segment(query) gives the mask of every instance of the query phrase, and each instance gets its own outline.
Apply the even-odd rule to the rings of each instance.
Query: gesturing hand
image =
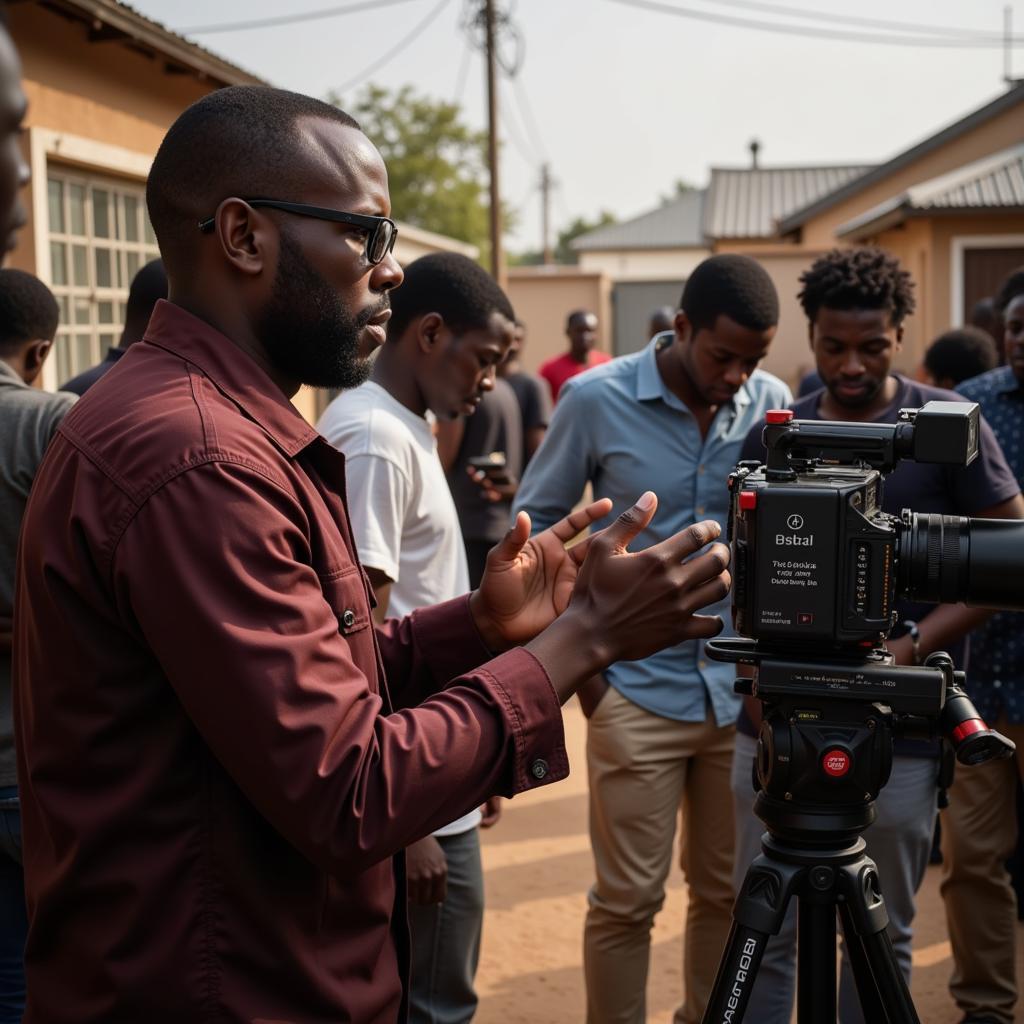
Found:
[[[406,851],[406,868],[409,902],[418,905],[429,905],[443,902],[447,893],[447,863],[444,852],[437,840],[432,836],[427,836],[408,847]]]
[[[609,499],[601,499],[565,517],[553,526],[531,538],[529,516],[524,512],[519,513],[512,528],[488,555],[486,569],[479,588],[471,597],[471,609],[482,636],[492,650],[500,650],[527,642],[549,625],[567,606],[590,541],[566,549],[565,545],[589,525],[607,514],[612,507]]]

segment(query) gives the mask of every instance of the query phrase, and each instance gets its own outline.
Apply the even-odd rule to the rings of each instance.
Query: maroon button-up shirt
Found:
[[[27,1024],[146,1022],[394,1022],[404,1014],[406,938],[402,849],[496,793],[511,794],[567,775],[559,704],[541,665],[521,648],[487,660],[464,597],[374,630],[368,589],[353,546],[344,502],[344,459],[309,426],[257,365],[229,340],[178,307],[162,301],[146,335],[65,419],[37,477],[24,524],[15,612],[15,713],[29,911]]]

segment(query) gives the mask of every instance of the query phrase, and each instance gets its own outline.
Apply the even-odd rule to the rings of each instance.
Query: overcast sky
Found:
[[[514,250],[540,247],[539,172],[546,158],[558,183],[551,209],[556,230],[577,215],[591,217],[606,208],[622,219],[652,209],[678,178],[703,186],[711,166],[748,166],[750,138],[760,139],[762,166],[882,161],[1003,92],[1003,50],[890,45],[804,37],[679,17],[614,0],[497,0],[510,14],[523,42],[517,82],[504,81],[502,174],[505,199],[521,213],[520,228],[507,240]],[[357,79],[395,88],[406,83],[437,99],[461,101],[468,122],[483,127],[486,109],[483,59],[469,44],[462,23],[477,0],[377,0],[372,9],[275,27],[213,33],[187,32],[191,39],[277,85],[320,96]],[[728,18],[843,33],[894,34],[872,26],[791,18],[767,8],[786,8],[846,17],[962,29],[964,33],[1002,33],[1004,0],[657,0],[650,7],[676,8]],[[131,0],[135,8],[174,30],[351,6],[351,0]],[[1014,35],[1024,38],[1024,0],[1013,0]],[[364,73],[409,35],[412,41],[371,75]],[[1014,48],[1013,74],[1024,78],[1024,45]]]

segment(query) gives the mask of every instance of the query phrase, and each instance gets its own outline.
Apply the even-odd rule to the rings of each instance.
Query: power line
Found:
[[[519,128],[510,115],[510,105],[506,102],[504,106],[505,117],[501,120],[507,135],[512,142],[514,147],[527,165],[532,169],[535,165],[538,155],[536,151],[532,151],[529,143],[525,141],[525,136],[520,133]],[[510,91],[506,85],[504,94],[507,98]],[[506,84],[508,79],[502,79]]]
[[[405,36],[391,49],[362,71],[339,87],[336,92],[340,95],[369,77],[400,53],[411,43],[432,23],[445,7],[449,4],[450,0],[442,0]]]
[[[877,34],[853,32],[761,21],[673,6],[653,0],[609,0],[622,5],[680,17],[749,29],[821,39],[899,46],[961,48],[986,48],[1020,44],[1024,39],[1016,37],[1007,41],[1001,38],[981,39],[952,39],[886,36]]]
[[[471,47],[468,39],[465,39],[459,68],[456,80],[455,94],[453,102],[456,107],[460,106],[465,87],[471,55]]]
[[[407,2],[411,0],[363,0],[359,2],[338,7],[325,8],[312,11],[259,19],[176,29],[174,31],[183,34],[210,34],[231,31],[238,31],[276,26],[335,17],[370,9],[374,9]]]
[[[972,29],[876,19],[796,8],[772,3],[758,2],[758,0],[716,0],[717,4],[781,14],[785,16],[829,23],[856,25],[888,30],[953,36],[961,39],[972,38],[988,41],[1002,41],[1002,36],[997,33]]]
[[[532,144],[540,156],[546,160],[546,150],[529,102],[528,96],[522,86],[518,75],[512,79],[517,105],[522,121],[526,128]]]

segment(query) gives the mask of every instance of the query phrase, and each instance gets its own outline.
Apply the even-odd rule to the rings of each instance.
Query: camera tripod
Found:
[[[888,920],[877,871],[858,832],[874,819],[873,805],[867,805],[860,821],[850,820],[852,828],[826,832],[778,824],[778,832],[771,820],[780,809],[790,819],[798,818],[794,808],[777,809],[760,793],[757,810],[770,827],[762,841],[763,851],[748,868],[734,910],[734,921],[703,1024],[738,1024],[742,1022],[767,941],[779,932],[793,897],[799,901],[797,997],[799,1024],[825,1024],[836,1020],[836,915],[838,911],[864,1017],[873,1024],[921,1024],[887,932]]]
[[[798,1024],[832,1024],[836,1019],[836,916],[838,912],[864,1018],[872,1024],[921,1024],[886,930],[889,923],[876,865],[867,855],[863,833],[875,819],[874,801],[890,776],[895,736],[944,737],[960,762],[970,765],[1013,755],[1014,745],[987,727],[962,689],[963,676],[944,652],[931,653],[922,666],[895,666],[884,648],[849,656],[782,658],[740,638],[710,641],[705,649],[715,659],[757,666],[757,680],[737,679],[736,691],[760,699],[764,709],[756,763],[754,811],[767,827],[760,854],[749,867],[734,907],[734,921],[702,1024],[741,1024],[768,940],[779,932],[793,897],[798,900]]]

